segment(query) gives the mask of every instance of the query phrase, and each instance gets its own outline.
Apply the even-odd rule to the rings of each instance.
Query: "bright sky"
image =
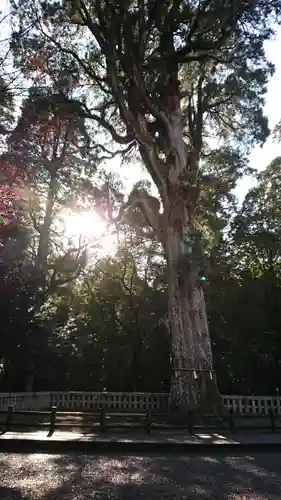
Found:
[[[105,254],[113,255],[117,251],[118,241],[117,236],[113,233],[113,229],[110,230],[104,220],[101,219],[96,213],[90,212],[85,212],[74,214],[70,211],[64,211],[60,228],[62,228],[64,232],[64,237],[63,246],[65,250],[67,239],[70,246],[75,245],[79,242],[82,246],[86,244],[90,256],[97,258],[101,257]]]
[[[265,108],[265,114],[268,115],[270,128],[273,128],[276,123],[281,120],[281,97],[280,93],[281,83],[281,60],[280,56],[281,48],[281,28],[279,28],[277,34],[276,39],[266,44],[266,52],[269,60],[275,64],[276,72],[269,82]],[[281,144],[274,143],[270,137],[266,142],[263,148],[257,147],[252,151],[251,158],[251,163],[254,168],[261,170],[265,168],[273,159],[281,154]],[[240,202],[242,201],[248,190],[254,185],[255,181],[251,178],[242,180],[236,192]]]

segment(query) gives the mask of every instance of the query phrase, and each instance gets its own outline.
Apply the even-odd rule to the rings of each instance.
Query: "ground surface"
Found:
[[[197,500],[201,499],[224,500],[279,500],[281,496],[281,453],[259,453],[243,455],[228,456],[221,454],[213,454],[209,456],[108,456],[69,454],[61,455],[39,454],[9,454],[1,453],[0,458],[0,500],[35,500],[39,499],[50,500],[154,500],[158,499],[181,500]]]
[[[33,441],[38,443],[49,442],[65,443],[70,442],[76,443],[83,442],[103,442],[114,441],[136,443],[157,443],[204,444],[245,444],[270,444],[281,446],[281,432],[275,433],[267,431],[240,431],[234,434],[223,432],[202,432],[192,435],[186,430],[175,429],[168,431],[153,430],[151,434],[147,434],[143,429],[137,431],[116,429],[109,430],[105,435],[98,432],[84,432],[64,430],[66,431],[56,430],[50,435],[47,430],[34,430],[18,432],[13,431],[0,433],[0,442],[15,441]]]

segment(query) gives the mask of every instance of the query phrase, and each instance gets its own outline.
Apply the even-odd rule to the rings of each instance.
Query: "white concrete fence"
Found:
[[[8,405],[13,405],[15,409],[44,409],[49,408],[54,405],[61,409],[67,409],[99,410],[101,405],[108,409],[119,410],[143,410],[150,409],[156,412],[166,411],[168,407],[168,394],[160,393],[155,393],[151,394],[147,393],[95,392],[85,392],[72,391],[68,392],[37,392],[31,393],[27,392],[17,393],[0,393],[0,411],[7,409]]]
[[[72,391],[70,392],[36,392],[6,393],[0,393],[0,411],[6,411],[9,405],[13,405],[15,409],[39,410],[44,409],[48,409],[55,404],[59,409],[78,410],[98,410],[103,404],[105,408],[117,410],[138,410],[140,411],[150,409],[156,412],[166,412],[168,408],[169,395],[164,393],[143,393],[99,392],[82,392]],[[233,410],[242,414],[268,414],[269,409],[273,409],[277,415],[281,415],[281,397],[228,395],[222,396],[225,408]]]

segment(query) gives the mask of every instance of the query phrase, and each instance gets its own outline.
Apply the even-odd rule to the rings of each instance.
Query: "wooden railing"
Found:
[[[25,392],[19,393],[0,393],[0,411],[6,410],[10,404],[16,409],[21,410],[35,410],[48,409],[52,406],[57,406],[58,409],[69,409],[99,410],[101,406],[107,409],[118,410],[137,410],[141,411],[150,410],[154,412],[166,412],[168,409],[169,395],[164,393],[138,393],[94,392],[80,392],[73,391],[69,392],[39,392],[29,393]],[[226,409],[235,411],[241,414],[269,414],[269,410],[273,410],[275,414],[281,415],[281,397],[228,395],[222,395],[223,402]]]

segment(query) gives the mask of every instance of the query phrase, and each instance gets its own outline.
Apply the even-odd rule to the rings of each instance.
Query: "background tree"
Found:
[[[53,93],[51,88],[40,89],[32,87],[29,91],[29,96],[23,103],[22,110],[16,126],[8,139],[8,151],[2,155],[2,159],[9,162],[25,173],[29,191],[27,198],[31,206],[35,228],[39,233],[37,257],[37,265],[42,269],[46,266],[50,239],[50,233],[56,212],[62,207],[70,193],[74,196],[74,192],[79,190],[79,175],[82,175],[83,161],[89,140],[84,121],[75,108],[75,104],[58,92]],[[87,159],[88,175],[94,174],[95,166],[92,159],[89,155]],[[44,208],[42,213],[42,202],[44,198]]]
[[[170,340],[164,327],[167,295],[167,266],[159,251],[159,245],[137,235],[133,226],[126,225],[126,235],[120,233],[120,246],[116,254],[100,260],[90,260],[78,280],[67,281],[64,267],[60,268],[65,284],[56,288],[46,298],[35,317],[32,308],[37,292],[29,283],[27,276],[35,261],[31,251],[32,225],[28,231],[28,220],[22,219],[21,248],[17,245],[17,253],[1,253],[1,278],[0,299],[1,329],[1,375],[0,382],[2,391],[35,390],[97,390],[159,392],[168,392],[171,373],[170,352]],[[276,240],[265,235],[263,224],[267,227],[267,221],[274,221],[269,232],[279,234],[278,205],[280,163],[278,159],[258,178],[257,186],[249,192],[244,205],[239,210],[231,208],[227,217],[234,217],[230,233],[223,233],[210,254],[207,281],[203,282],[207,303],[215,367],[222,394],[240,394],[275,395],[280,377],[280,295],[279,248]],[[273,267],[267,259],[272,241]],[[268,203],[264,204],[264,196],[268,196]],[[266,210],[270,203],[272,211]]]
[[[221,377],[222,391],[229,390],[234,393],[247,392],[257,394],[267,393],[274,395],[279,387],[280,367],[280,322],[279,318],[280,296],[280,158],[276,158],[266,169],[257,176],[257,185],[249,191],[242,206],[234,218],[228,238],[217,253],[212,276],[212,283],[208,290],[208,300],[211,325],[215,328],[213,338],[215,343],[214,352],[218,371],[225,374]]]

